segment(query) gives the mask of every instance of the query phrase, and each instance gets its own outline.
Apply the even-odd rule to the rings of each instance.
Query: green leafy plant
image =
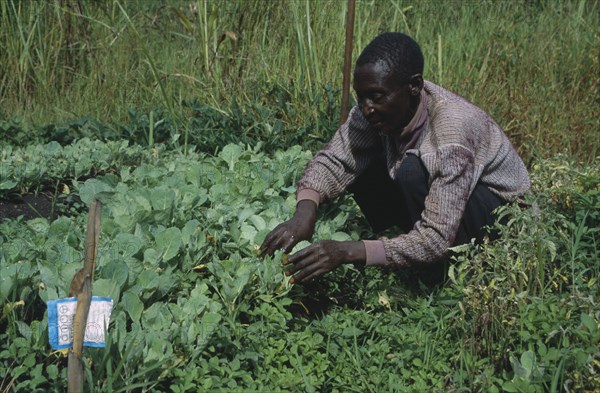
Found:
[[[87,204],[94,196],[105,202],[94,292],[115,299],[106,349],[86,349],[88,391],[95,391],[287,391],[300,388],[307,391],[586,391],[598,385],[600,314],[597,303],[598,257],[598,167],[561,159],[535,161],[532,173],[536,209],[508,205],[499,212],[505,219],[496,242],[458,248],[445,284],[434,288],[420,285],[410,273],[343,267],[304,287],[291,285],[283,273],[280,251],[271,257],[258,258],[257,248],[271,228],[292,214],[295,203],[294,186],[311,154],[298,146],[267,155],[260,146],[227,145],[214,155],[189,151],[187,157],[179,151],[158,147],[155,155],[145,147],[82,140],[68,146],[33,145],[5,157],[11,169],[30,156],[40,168],[72,156],[72,162],[51,172],[56,180],[78,168],[83,172],[99,163],[115,168],[87,180],[72,181],[71,193]],[[44,301],[66,296],[68,285],[82,258],[84,213],[54,219],[8,220],[0,223],[0,310],[0,388],[21,391],[62,391],[66,377],[64,356],[48,350]],[[323,206],[314,239],[357,239],[373,236],[350,197]],[[11,170],[15,180],[34,189],[40,186],[23,171]],[[101,154],[88,161],[91,145]]]

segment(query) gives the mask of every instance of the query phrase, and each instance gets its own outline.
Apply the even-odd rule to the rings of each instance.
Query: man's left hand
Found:
[[[287,275],[293,275],[292,283],[308,282],[326,273],[331,271],[344,263],[352,263],[363,262],[367,259],[364,244],[359,241],[338,241],[328,240],[326,241],[320,241],[305,248],[288,257],[286,264],[291,265],[286,272]]]

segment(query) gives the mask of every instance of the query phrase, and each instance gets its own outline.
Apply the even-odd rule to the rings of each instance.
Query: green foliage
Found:
[[[600,254],[598,246],[600,227],[598,212],[600,208],[600,169],[597,165],[581,166],[559,155],[556,159],[540,161],[535,164],[532,174],[535,198],[529,200],[533,205],[527,208],[511,206],[502,209],[501,214],[508,222],[500,228],[503,241],[477,249],[473,248],[458,257],[458,263],[450,268],[449,275],[457,290],[465,293],[460,305],[463,315],[474,323],[470,328],[471,342],[479,352],[512,367],[512,379],[501,386],[507,391],[519,392],[592,390],[599,383],[597,374],[600,338],[597,327],[599,318],[597,281],[600,273]]]
[[[499,228],[503,236],[494,243],[462,247],[450,268],[448,282],[434,289],[416,283],[412,273],[344,267],[306,286],[291,286],[283,273],[281,252],[263,259],[256,256],[257,247],[269,230],[294,211],[294,185],[311,154],[297,146],[271,155],[263,152],[261,146],[250,147],[239,144],[226,146],[215,155],[159,150],[142,154],[134,147],[125,148],[132,160],[119,160],[113,170],[87,180],[73,182],[72,192],[87,203],[95,196],[104,202],[94,294],[114,297],[115,302],[106,349],[86,349],[87,391],[325,391],[329,392],[430,391],[532,392],[593,390],[599,383],[600,314],[597,282],[600,271],[598,250],[599,166],[582,166],[563,158],[535,161],[532,174],[534,192],[531,199],[540,209],[507,206],[500,211],[507,223]],[[44,301],[66,296],[70,279],[81,264],[86,216],[79,214],[50,221],[43,219],[6,221],[0,224],[0,389],[20,391],[63,391],[66,379],[66,360],[60,352],[49,352]],[[359,239],[371,235],[352,200],[343,198],[322,208],[315,239]],[[38,158],[41,167],[72,148],[92,145],[100,152],[120,144],[82,141]],[[40,145],[27,148],[37,152],[48,146]],[[68,171],[56,171],[52,176],[71,175]]]
[[[0,153],[0,196],[4,197],[11,193],[37,192],[46,188],[56,189],[60,183],[62,192],[65,184],[69,185],[86,176],[94,176],[100,173],[110,172],[121,165],[137,165],[152,157],[152,152],[145,150],[139,146],[129,147],[128,141],[112,142],[105,143],[84,138],[64,147],[55,141],[44,144],[32,144],[25,147],[14,147],[10,145],[3,147]],[[159,154],[157,149],[154,154]]]
[[[0,2],[0,45],[5,61],[0,73],[0,120],[9,123],[19,118],[31,129],[40,124],[53,124],[42,133],[55,138],[69,138],[76,128],[96,127],[75,124],[88,116],[110,135],[115,133],[105,124],[141,124],[130,118],[130,111],[154,120],[156,137],[151,138],[153,126],[131,128],[133,139],[156,142],[164,127],[170,136],[181,135],[180,146],[216,142],[221,147],[231,142],[272,141],[289,145],[305,141],[310,135],[325,139],[336,127],[339,97],[335,94],[331,102],[323,93],[330,85],[339,90],[343,57],[346,3],[342,1],[160,1],[25,1],[9,0]],[[598,155],[598,99],[600,67],[597,48],[600,22],[597,2],[584,0],[564,2],[484,2],[377,1],[357,0],[353,54],[354,58],[375,35],[383,31],[405,31],[421,44],[426,60],[425,77],[468,98],[492,114],[526,158],[537,155],[545,157],[566,150],[589,162]],[[230,122],[237,139],[222,134],[220,127],[204,126],[205,122]],[[277,122],[265,122],[261,111],[276,113]],[[200,107],[207,118],[194,119],[194,107]],[[281,103],[271,100],[268,93],[273,89]]]
[[[316,121],[297,124],[291,119],[303,117],[301,111],[290,103],[292,99],[289,90],[279,85],[267,89],[255,87],[247,100],[234,99],[228,107],[222,109],[195,101],[182,103],[183,115],[177,116],[160,109],[153,109],[147,112],[141,112],[129,109],[127,121],[104,123],[87,116],[64,125],[47,124],[39,127],[32,127],[15,118],[8,121],[0,119],[0,133],[7,136],[0,144],[8,149],[9,154],[14,147],[26,147],[31,144],[54,142],[64,146],[86,138],[93,140],[122,142],[125,140],[132,144],[150,147],[166,146],[170,148],[178,148],[184,151],[201,151],[212,153],[230,143],[241,143],[254,145],[260,141],[264,149],[271,152],[298,144],[315,149],[323,144],[336,128],[339,108],[335,98],[337,93],[330,85],[311,92],[304,91],[301,95],[303,100],[312,104],[315,109]]]

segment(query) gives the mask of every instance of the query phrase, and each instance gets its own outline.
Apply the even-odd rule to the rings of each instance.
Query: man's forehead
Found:
[[[356,66],[355,73],[372,72],[370,73],[386,74],[384,75],[390,74],[394,71],[392,67],[386,60],[380,59],[378,61],[372,62],[367,63],[357,67]]]
[[[355,69],[353,83],[356,88],[357,81],[362,84],[383,84],[388,85],[396,81],[392,69],[388,63],[384,61],[379,61],[375,63],[368,63],[360,66]]]

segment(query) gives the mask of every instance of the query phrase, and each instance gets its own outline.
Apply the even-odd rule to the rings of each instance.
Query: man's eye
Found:
[[[379,104],[383,102],[385,98],[386,97],[382,94],[381,94],[377,93],[379,94],[374,94],[372,98],[373,102]]]

